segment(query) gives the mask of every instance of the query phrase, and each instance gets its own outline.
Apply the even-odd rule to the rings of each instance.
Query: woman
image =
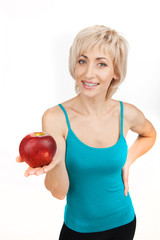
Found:
[[[47,166],[33,169],[29,167],[24,174],[28,176],[33,174],[38,175],[46,173],[45,184],[46,188],[51,192],[53,196],[59,199],[64,199],[67,195],[67,202],[65,207],[64,220],[60,235],[59,240],[76,240],[95,239],[100,240],[117,239],[130,240],[134,237],[136,226],[136,216],[129,192],[128,179],[130,166],[134,161],[149,150],[154,144],[156,137],[156,132],[153,126],[150,122],[138,108],[131,104],[111,99],[113,95],[126,76],[128,47],[126,39],[115,31],[105,26],[98,25],[86,28],[79,32],[71,46],[69,60],[69,69],[72,76],[75,81],[75,88],[77,96],[49,109],[43,114],[42,121],[42,130],[48,133],[54,137],[57,143],[57,152],[52,162]],[[129,130],[135,132],[139,135],[129,150],[125,139]],[[23,161],[18,156],[17,161]]]

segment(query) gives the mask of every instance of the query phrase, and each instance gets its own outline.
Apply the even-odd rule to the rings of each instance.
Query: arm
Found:
[[[127,158],[125,166],[126,165],[130,167],[133,162],[138,158],[150,150],[154,144],[156,139],[156,132],[151,122],[147,119],[146,119],[144,115],[139,109],[134,106],[130,104],[129,103],[126,107],[127,113],[126,111],[126,116],[129,126],[130,130],[134,132],[138,133],[138,134],[137,138],[129,149]]]
[[[42,131],[52,135],[55,140],[57,145],[57,149],[54,157],[50,164],[48,165],[42,166],[44,167],[33,168],[29,166],[27,170],[25,172],[25,176],[27,177],[31,175],[35,175],[37,176],[46,173],[45,184],[46,188],[51,192],[54,197],[60,199],[64,199],[68,191],[69,185],[69,181],[68,174],[66,168],[65,161],[65,157],[66,145],[64,135],[63,133],[65,132],[63,126],[65,126],[65,119],[63,114],[58,106],[56,106],[52,108],[47,110],[43,115],[42,120]],[[23,162],[23,161],[19,155],[16,159],[17,162]]]
[[[124,112],[124,118],[127,124],[128,124],[128,128],[132,131],[137,133],[138,135],[136,139],[131,146],[128,151],[127,159],[122,171],[123,180],[125,188],[125,194],[127,197],[127,193],[129,189],[128,183],[129,169],[133,162],[138,158],[150,150],[154,144],[156,139],[156,132],[152,124],[149,120],[145,118],[144,114],[137,108],[133,105],[125,103]]]
[[[52,163],[46,167],[45,166],[44,172],[46,172],[45,183],[45,187],[51,192],[53,196],[59,199],[64,199],[68,191],[69,185],[69,181],[68,174],[66,168],[65,161],[65,157],[66,145],[64,137],[64,131],[63,126],[65,126],[64,121],[64,117],[61,111],[57,105],[55,108],[49,109],[43,114],[42,121],[42,131],[43,131],[53,136],[56,142],[57,146],[57,150]]]

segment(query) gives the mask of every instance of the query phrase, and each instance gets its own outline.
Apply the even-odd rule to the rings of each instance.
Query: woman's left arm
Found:
[[[124,113],[124,117],[130,127],[128,128],[134,132],[138,133],[138,135],[136,139],[129,149],[128,148],[128,153],[126,162],[122,170],[122,175],[125,188],[125,194],[126,196],[129,189],[128,183],[129,169],[132,163],[138,158],[150,150],[154,144],[156,139],[156,131],[152,124],[149,120],[145,118],[144,114],[137,108],[134,105],[130,104],[125,104]]]

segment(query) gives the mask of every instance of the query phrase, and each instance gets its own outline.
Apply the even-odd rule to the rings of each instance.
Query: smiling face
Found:
[[[85,95],[88,96],[95,96],[100,94],[104,94],[104,97],[106,97],[107,91],[110,84],[113,78],[116,78],[114,71],[113,63],[110,55],[105,53],[105,51],[101,48],[93,47],[88,51],[83,53],[77,60],[75,68],[75,78],[76,82],[79,87],[80,91],[80,93]]]

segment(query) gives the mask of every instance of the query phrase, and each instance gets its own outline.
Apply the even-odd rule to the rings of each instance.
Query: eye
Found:
[[[80,64],[84,64],[85,62],[85,61],[81,59],[77,62]]]
[[[103,63],[98,63],[101,65],[99,66],[106,67],[107,65]]]

